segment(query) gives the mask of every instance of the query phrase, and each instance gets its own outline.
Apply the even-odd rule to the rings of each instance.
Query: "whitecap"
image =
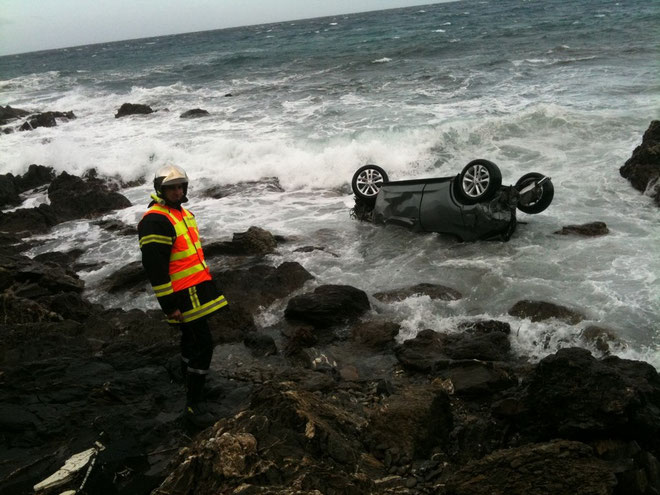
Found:
[[[437,29],[432,32],[439,33],[445,33],[446,31],[442,29]]]
[[[376,64],[379,63],[386,63],[391,61],[392,59],[385,57],[384,57],[380,59],[373,60],[372,63]]]

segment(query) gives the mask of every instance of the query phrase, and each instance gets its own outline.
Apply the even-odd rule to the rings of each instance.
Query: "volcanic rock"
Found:
[[[438,445],[446,445],[453,426],[453,421],[449,397],[444,391],[431,385],[412,385],[383,399],[379,408],[371,412],[366,433],[370,444],[382,451],[389,451],[389,460],[385,455],[383,459],[387,469],[393,464],[399,464],[400,458],[408,458],[408,463],[413,459],[424,458],[430,455],[432,449]],[[396,452],[392,455],[394,448]]]
[[[84,180],[79,177],[71,175],[66,172],[63,172],[50,183],[48,194],[53,211],[61,218],[67,220],[96,216],[113,210],[125,208],[131,206],[130,200],[116,192],[110,191],[103,180]]]
[[[28,115],[32,112],[16,108],[12,108],[11,106],[2,107],[0,104],[0,125],[4,125],[8,122],[17,118],[23,117]]]
[[[361,315],[370,309],[368,298],[365,292],[356,288],[345,285],[323,285],[316,288],[314,292],[296,296],[289,301],[284,316],[289,320],[295,320],[307,323],[319,328],[324,328],[347,323],[357,320]]]
[[[660,207],[660,121],[654,120],[650,124],[643,136],[641,145],[634,150],[631,156],[620,169],[620,174],[631,182],[634,188],[645,193],[654,198],[656,204]]]
[[[142,104],[123,103],[115,115],[115,119],[129,115],[140,114],[147,114],[154,113],[150,106]]]
[[[246,269],[230,270],[214,273],[214,278],[224,294],[230,302],[234,301],[239,302],[248,310],[255,311],[262,306],[267,306],[277,300],[282,298],[303,287],[306,281],[313,279],[312,275],[297,262],[285,262],[276,267],[265,265],[257,265]]]
[[[14,181],[19,192],[23,192],[38,187],[48,184],[55,178],[55,173],[52,167],[35,164],[31,164],[29,167],[27,172],[21,176],[15,177]]]
[[[207,244],[204,248],[205,256],[210,257],[221,255],[265,255],[274,252],[277,242],[271,233],[261,228],[252,226],[246,232],[233,234],[232,242],[224,241]]]
[[[53,127],[57,125],[56,118],[61,118],[67,120],[72,120],[76,118],[72,111],[64,112],[50,112],[50,111],[35,115],[35,116],[24,123],[18,130],[27,131],[35,129],[39,127]]]
[[[19,205],[22,201],[19,195],[19,192],[15,184],[15,177],[11,174],[0,175],[0,207],[11,205]]]
[[[374,350],[383,349],[389,346],[395,342],[395,338],[398,334],[400,329],[400,325],[390,321],[366,321],[353,326],[351,330],[351,339],[356,342],[364,345]]]
[[[198,109],[192,109],[185,112],[180,115],[180,118],[196,118],[210,115],[210,114],[207,110],[196,108]]]
[[[541,301],[524,300],[516,303],[513,307],[509,309],[508,314],[520,318],[528,318],[535,322],[546,320],[552,318],[558,319],[570,324],[574,325],[587,318],[582,313],[564,306],[552,303]]]
[[[15,233],[23,233],[27,236],[46,232],[53,226],[59,223],[61,220],[53,210],[50,205],[42,204],[38,208],[20,209],[10,212],[0,212],[0,231]]]
[[[614,356],[598,361],[586,350],[578,348],[563,349],[539,362],[527,383],[524,400],[528,413],[519,419],[534,439],[543,440],[554,438],[579,439],[599,437],[634,440],[647,449],[657,452],[660,447],[660,377],[655,369],[647,363],[620,359]]]
[[[591,325],[584,329],[580,335],[580,338],[584,341],[592,344],[600,351],[606,354],[610,353],[610,345],[620,347],[625,347],[625,345],[619,338],[614,331],[602,327]]]
[[[277,177],[264,177],[256,181],[247,181],[224,185],[214,186],[202,192],[204,196],[216,199],[238,194],[251,195],[261,194],[269,192],[285,192],[281,186]]]
[[[421,283],[414,286],[377,293],[372,296],[383,302],[397,302],[415,296],[428,296],[432,299],[437,300],[450,301],[457,300],[462,298],[462,294],[454,289],[440,285],[425,283]]]
[[[606,461],[596,458],[591,447],[579,442],[557,440],[547,443],[526,445],[521,447],[498,451],[468,465],[451,475],[446,487],[446,495],[478,495],[534,493],[536,495],[566,495],[570,494],[597,495],[611,494],[617,481]]]
[[[593,222],[579,225],[571,225],[565,226],[560,230],[555,232],[555,234],[562,235],[566,235],[573,234],[588,237],[593,237],[606,235],[610,232],[607,226],[604,222]]]
[[[243,341],[244,345],[250,349],[251,353],[254,357],[263,357],[271,355],[276,355],[278,352],[277,347],[273,338],[267,335],[255,332],[251,332],[246,335]]]

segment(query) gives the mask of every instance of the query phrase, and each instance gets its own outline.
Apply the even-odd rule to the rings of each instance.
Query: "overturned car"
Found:
[[[550,178],[535,172],[525,174],[512,186],[502,186],[501,170],[492,162],[481,158],[468,163],[458,175],[449,177],[394,181],[390,181],[386,172],[378,165],[365,165],[355,172],[351,184],[357,203],[352,213],[359,219],[380,224],[395,224],[419,231],[453,235],[464,241],[472,241],[482,239],[492,239],[509,240],[517,225],[516,210],[531,214],[541,213],[551,204],[554,194],[554,188]]]

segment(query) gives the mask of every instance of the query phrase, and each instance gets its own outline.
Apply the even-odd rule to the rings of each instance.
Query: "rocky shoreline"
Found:
[[[423,284],[370,295],[356,287],[323,284],[295,261],[273,266],[263,258],[284,243],[297,244],[255,226],[229,240],[205,244],[205,251],[230,305],[210,320],[216,345],[207,399],[219,421],[204,431],[191,430],[181,418],[184,396],[179,367],[177,330],[170,328],[159,311],[109,309],[87,301],[79,275],[81,250],[27,257],[21,253],[31,248],[29,236],[67,220],[85,218],[119,235],[136,235],[133,226],[92,220],[99,215],[131,204],[120,194],[122,183],[99,179],[93,171],[81,178],[33,164],[23,177],[0,176],[0,206],[16,206],[25,190],[44,190],[51,204],[0,213],[0,332],[0,493],[175,494],[438,494],[442,495],[519,494],[660,494],[660,375],[650,364],[610,356],[598,360],[585,349],[567,347],[534,364],[512,352],[509,323],[494,320],[458,322],[455,332],[420,331],[414,339],[398,341],[399,326],[371,309],[418,294],[449,301],[463,296],[448,286]],[[555,318],[573,326],[584,319],[582,311],[542,301],[521,301],[501,312],[536,321]],[[140,265],[135,262],[106,280],[107,291],[135,293],[149,290]],[[607,329],[588,327],[582,335],[606,355],[617,339]],[[253,319],[259,308],[274,304],[281,309],[281,319],[265,327]],[[562,234],[607,235],[606,225],[567,226]],[[319,247],[300,245],[294,249],[305,252]]]

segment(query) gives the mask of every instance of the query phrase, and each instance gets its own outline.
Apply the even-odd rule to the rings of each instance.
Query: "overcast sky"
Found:
[[[223,28],[280,21],[435,3],[439,0],[93,0],[0,0],[0,55],[10,54],[104,42]]]

